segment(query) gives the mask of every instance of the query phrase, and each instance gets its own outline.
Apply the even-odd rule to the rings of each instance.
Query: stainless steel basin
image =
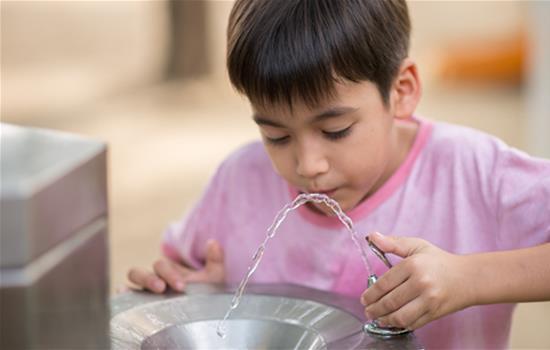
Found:
[[[140,292],[131,292],[112,298],[111,341],[112,349],[371,349],[422,349],[412,333],[392,338],[385,338],[368,335],[362,331],[363,322],[362,307],[357,300],[326,292],[293,285],[270,284],[249,286],[240,304],[226,323],[226,338],[217,336],[216,328],[229,306],[234,291],[231,287],[200,284],[189,285],[187,294],[157,295]]]
[[[215,334],[218,320],[195,321],[176,326],[172,326],[155,334],[143,342],[141,349],[220,349],[226,347],[238,349],[244,348],[249,349],[321,349],[325,347],[324,339],[315,330],[306,328],[302,325],[289,323],[278,320],[250,319],[228,320],[226,328],[227,336],[223,339]]]

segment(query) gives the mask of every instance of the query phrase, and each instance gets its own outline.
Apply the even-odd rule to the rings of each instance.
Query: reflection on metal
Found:
[[[366,323],[363,328],[364,331],[378,336],[387,337],[400,336],[407,333],[412,332],[409,330],[404,328],[392,327],[384,327],[379,325],[377,321],[371,321],[373,322]]]
[[[168,349],[181,348],[200,349],[204,348],[265,349],[422,349],[413,333],[389,338],[367,334],[363,330],[363,310],[358,300],[331,293],[294,285],[278,284],[250,285],[239,307],[228,321],[226,337],[222,339],[216,335],[216,326],[223,317],[231,300],[235,288],[203,284],[190,284],[186,294],[155,295],[143,292],[132,292],[113,297],[111,304],[112,315],[111,324],[111,348],[116,349]]]
[[[13,349],[108,348],[108,322],[109,316],[107,258],[107,210],[106,149],[104,144],[64,133],[0,124],[1,138],[0,300],[0,334],[0,349]]]

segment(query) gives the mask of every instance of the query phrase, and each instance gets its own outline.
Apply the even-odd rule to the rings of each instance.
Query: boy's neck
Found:
[[[415,141],[419,128],[419,122],[412,118],[407,120],[397,119],[394,122],[392,133],[392,156],[384,172],[377,182],[358,204],[358,205],[370,197],[380,189],[396,172],[406,159]]]

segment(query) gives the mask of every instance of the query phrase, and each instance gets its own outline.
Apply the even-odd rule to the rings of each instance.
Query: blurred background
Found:
[[[1,1],[1,122],[67,131],[103,140],[109,144],[111,290],[125,284],[127,270],[132,266],[149,266],[160,254],[159,244],[162,231],[192,206],[221,160],[235,148],[258,137],[246,100],[231,90],[225,71],[225,29],[232,2],[228,1]],[[550,157],[550,63],[550,2],[445,2],[409,2],[413,26],[411,56],[417,60],[424,86],[424,98],[417,112],[427,118],[463,124],[492,133],[513,146],[539,156]],[[550,348],[550,303],[530,303],[518,307],[515,315],[511,343],[513,348]]]

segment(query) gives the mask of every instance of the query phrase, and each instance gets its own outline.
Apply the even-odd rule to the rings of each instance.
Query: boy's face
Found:
[[[294,104],[292,111],[286,106],[261,107],[253,105],[254,119],[258,125],[267,151],[277,172],[293,186],[302,192],[311,192],[324,193],[336,200],[345,211],[352,209],[381,186],[397,168],[406,155],[416,131],[411,129],[411,123],[394,123],[392,100],[391,96],[389,106],[385,105],[378,90],[374,84],[369,82],[337,84],[335,98],[322,104],[317,108],[312,109],[301,103]],[[310,207],[329,215],[334,214],[323,204],[315,204]]]

